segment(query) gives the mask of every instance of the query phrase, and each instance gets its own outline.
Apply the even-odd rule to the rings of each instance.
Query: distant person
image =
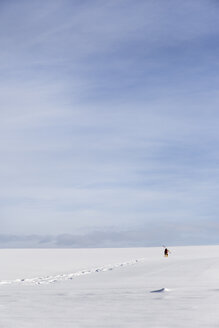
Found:
[[[167,257],[168,257],[168,256],[170,252],[166,247],[164,250],[164,256]]]

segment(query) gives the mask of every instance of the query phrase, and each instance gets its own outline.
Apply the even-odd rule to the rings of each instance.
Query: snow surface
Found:
[[[0,276],[0,328],[63,327],[83,328],[88,327],[133,327],[137,328],[146,327],[219,327],[219,246],[194,246],[192,247],[172,247],[168,258],[163,257],[163,248],[107,249],[21,249],[0,250],[0,261],[1,265]]]

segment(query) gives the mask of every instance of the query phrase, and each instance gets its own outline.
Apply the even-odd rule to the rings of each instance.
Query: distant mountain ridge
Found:
[[[171,240],[169,239],[164,231],[161,229],[152,233],[146,230],[136,231],[113,231],[109,230],[99,231],[94,231],[84,234],[74,234],[66,233],[55,235],[48,235],[32,234],[26,235],[4,234],[0,234],[0,248],[95,248],[104,247],[102,248],[115,247],[152,247],[161,246],[162,244],[175,245],[214,245],[219,243],[217,236],[210,241],[197,234],[198,235],[189,235],[186,239],[185,235],[175,234]]]
[[[143,237],[141,239],[137,238],[134,233],[128,232],[102,232],[98,231],[82,235],[65,234],[53,235],[39,235],[35,234],[29,235],[12,235],[0,234],[0,248],[81,248],[104,247],[138,247],[146,245],[145,240]]]

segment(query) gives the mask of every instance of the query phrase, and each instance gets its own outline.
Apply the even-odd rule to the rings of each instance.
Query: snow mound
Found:
[[[161,289],[150,291],[150,293],[161,293],[171,291],[169,289],[165,288],[161,288]]]

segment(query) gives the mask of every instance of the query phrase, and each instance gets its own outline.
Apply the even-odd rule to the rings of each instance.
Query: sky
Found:
[[[0,222],[2,235],[56,235],[60,234],[87,235],[125,233],[133,233],[137,241],[144,231],[147,244],[169,243],[179,241],[183,244],[219,242],[218,200],[219,194],[219,130],[219,73],[219,5],[217,1],[141,0],[50,0],[46,1],[2,0],[0,4],[0,155]]]

